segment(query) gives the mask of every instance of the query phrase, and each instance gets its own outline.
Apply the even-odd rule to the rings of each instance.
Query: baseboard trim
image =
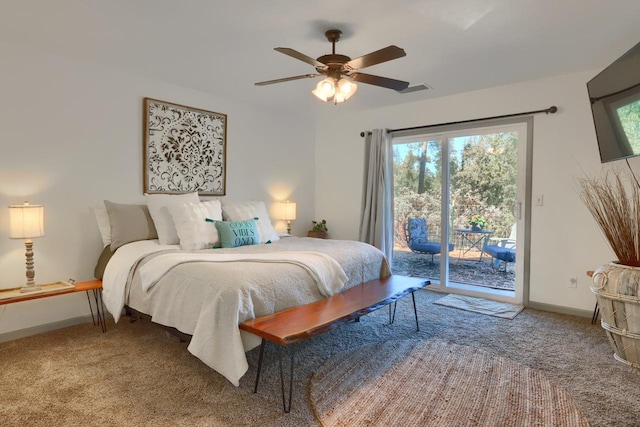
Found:
[[[0,334],[0,343],[9,341],[55,330],[77,325],[80,324],[92,322],[92,317],[88,315],[63,320],[18,330]]]
[[[573,308],[544,303],[529,301],[524,307],[542,311],[546,311],[555,313],[572,315],[577,317],[592,318],[593,311]],[[488,293],[470,292],[461,291],[452,287],[444,288],[438,285],[434,285],[423,289],[447,294],[451,293],[491,299],[503,302],[513,302],[508,298],[501,298],[495,295],[489,295]]]
[[[525,307],[538,310],[571,315],[587,318],[591,318],[594,312],[586,310],[549,304],[537,302],[530,301]]]

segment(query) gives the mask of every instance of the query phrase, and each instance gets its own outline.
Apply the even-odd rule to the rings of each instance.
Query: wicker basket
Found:
[[[593,275],[593,283],[591,290],[596,296],[601,315],[601,324],[606,332],[614,352],[614,357],[618,360],[636,368],[640,368],[640,268],[621,265],[613,262],[599,268]]]

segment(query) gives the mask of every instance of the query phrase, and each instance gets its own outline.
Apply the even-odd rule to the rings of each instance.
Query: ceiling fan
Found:
[[[332,101],[336,104],[345,101],[356,92],[357,86],[356,82],[369,84],[398,91],[402,91],[408,87],[410,83],[403,81],[359,72],[360,69],[406,56],[405,50],[393,45],[389,46],[354,59],[344,55],[336,54],[335,45],[340,39],[342,32],[336,29],[332,29],[325,32],[325,36],[332,45],[332,53],[324,55],[314,59],[293,49],[280,47],[273,49],[279,52],[312,65],[318,73],[306,74],[254,83],[260,86],[326,75],[327,77],[320,82],[312,93],[324,102]]]

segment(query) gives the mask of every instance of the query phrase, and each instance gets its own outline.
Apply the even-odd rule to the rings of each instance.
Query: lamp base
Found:
[[[36,285],[34,280],[35,274],[33,256],[33,242],[30,238],[25,241],[25,246],[26,250],[25,254],[26,258],[26,285],[20,288],[20,293],[27,293],[41,291],[40,286]]]
[[[41,291],[42,289],[40,286],[36,285],[27,285],[20,288],[20,293],[25,293]]]

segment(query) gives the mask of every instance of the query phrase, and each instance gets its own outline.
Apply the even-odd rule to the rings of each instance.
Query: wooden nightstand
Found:
[[[92,321],[94,325],[98,324],[101,326],[102,332],[106,332],[106,326],[105,311],[102,299],[102,282],[99,280],[94,280],[74,283],[72,287],[66,289],[47,291],[47,286],[52,287],[52,285],[38,285],[43,288],[43,292],[31,293],[25,293],[21,294],[16,292],[20,288],[0,290],[0,305],[8,304],[43,298],[84,291],[86,293],[92,317]],[[94,317],[94,312],[89,291],[92,291],[96,308],[96,314]]]

